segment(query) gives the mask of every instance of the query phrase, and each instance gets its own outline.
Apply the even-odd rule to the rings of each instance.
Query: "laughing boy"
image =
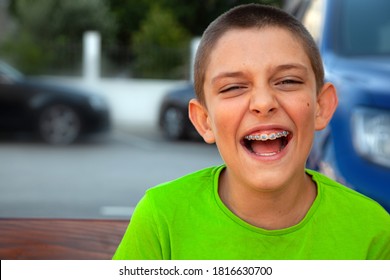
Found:
[[[315,131],[326,127],[337,106],[336,90],[332,84],[324,82],[324,72],[320,55],[315,43],[301,23],[281,10],[267,6],[251,4],[236,7],[222,15],[209,25],[204,33],[196,55],[194,85],[197,98],[189,103],[190,119],[206,143],[215,143],[225,164],[202,170],[148,190],[137,206],[125,235],[115,254],[114,259],[332,259],[390,259],[390,216],[378,203],[316,172],[304,168],[311,148]]]

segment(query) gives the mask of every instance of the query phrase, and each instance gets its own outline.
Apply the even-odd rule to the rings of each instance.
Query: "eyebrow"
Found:
[[[280,71],[284,70],[297,69],[302,70],[307,73],[308,72],[308,68],[304,64],[296,63],[289,63],[291,64],[287,64],[277,65],[279,66],[275,67],[275,71]]]
[[[236,71],[238,72],[223,72],[219,74],[213,78],[212,77],[211,83],[213,84],[218,80],[222,78],[230,78],[243,77],[244,75],[244,73],[240,71]]]
[[[285,64],[279,65],[272,69],[273,72],[283,71],[285,70],[296,69],[304,71],[306,73],[308,73],[308,68],[304,64],[296,63],[289,63]],[[245,76],[244,72],[240,71],[235,71],[237,72],[223,72],[219,74],[211,79],[211,83],[213,84],[218,80],[222,78],[232,78],[241,77]]]

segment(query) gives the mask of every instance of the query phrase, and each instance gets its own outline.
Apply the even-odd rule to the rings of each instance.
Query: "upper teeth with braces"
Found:
[[[261,141],[274,140],[278,138],[285,137],[290,133],[287,131],[282,131],[280,132],[273,133],[269,134],[253,135],[251,135],[245,136],[245,139],[250,140],[257,140]]]

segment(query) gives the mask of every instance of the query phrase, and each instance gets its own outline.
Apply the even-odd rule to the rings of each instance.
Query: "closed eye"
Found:
[[[229,86],[231,87],[223,88],[224,89],[220,90],[220,93],[225,93],[231,91],[242,89],[246,88],[246,86],[236,85],[232,86]]]
[[[303,84],[303,82],[301,81],[290,79],[286,80],[284,80],[279,83],[285,85],[292,84]]]
[[[298,89],[305,83],[301,80],[295,79],[285,79],[276,83],[275,86],[281,90],[289,91],[293,91]]]

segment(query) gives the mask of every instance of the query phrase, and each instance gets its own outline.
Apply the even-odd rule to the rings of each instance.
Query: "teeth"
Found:
[[[274,140],[278,138],[284,137],[288,137],[286,136],[290,133],[287,131],[283,131],[279,132],[267,134],[253,135],[251,135],[245,136],[245,139],[250,140],[265,141],[270,140]]]

